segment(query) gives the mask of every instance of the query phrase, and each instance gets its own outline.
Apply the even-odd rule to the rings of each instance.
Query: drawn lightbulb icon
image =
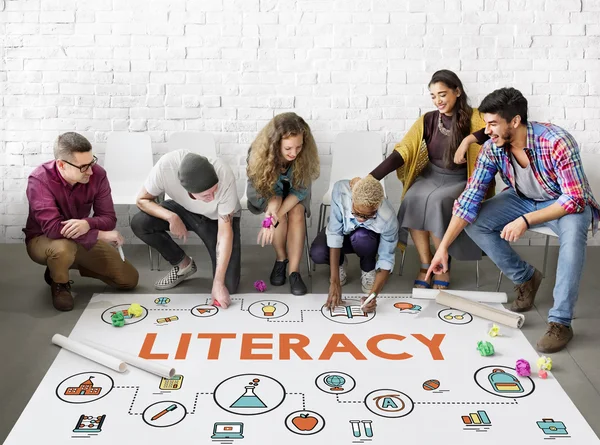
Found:
[[[274,304],[272,305],[270,302],[265,305],[263,304],[262,310],[265,317],[269,317],[273,316],[275,311],[276,311],[276,308]]]

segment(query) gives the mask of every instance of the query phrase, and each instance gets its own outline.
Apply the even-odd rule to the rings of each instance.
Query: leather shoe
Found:
[[[292,294],[298,296],[307,294],[307,288],[305,284],[302,279],[301,275],[297,272],[292,272],[289,277],[290,286],[290,290]]]
[[[286,281],[287,269],[287,265],[289,261],[287,259],[283,261],[276,261],[272,270],[270,277],[270,283],[274,286],[280,286],[284,285]]]

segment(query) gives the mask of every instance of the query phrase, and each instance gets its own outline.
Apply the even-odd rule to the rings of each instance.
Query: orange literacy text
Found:
[[[224,350],[234,347],[239,348],[239,360],[289,360],[293,357],[302,360],[329,360],[336,354],[352,356],[356,360],[366,360],[370,357],[376,357],[387,360],[405,360],[414,357],[410,352],[397,352],[398,347],[405,344],[413,352],[418,352],[418,348],[426,349],[433,360],[445,360],[440,347],[446,334],[435,334],[430,338],[420,334],[412,334],[408,337],[397,334],[379,334],[367,339],[363,351],[344,334],[340,333],[332,334],[326,344],[317,351],[310,347],[311,340],[305,335],[297,333],[245,333],[241,334],[231,333],[199,333],[196,338],[207,342],[206,360],[218,360]],[[141,358],[153,360],[166,360],[171,358],[170,353],[154,351],[158,333],[147,333],[139,354]],[[189,333],[182,333],[175,349],[173,358],[177,360],[185,360],[188,354],[193,334]],[[387,352],[383,350],[381,345],[383,341],[396,343],[394,348],[395,352]]]

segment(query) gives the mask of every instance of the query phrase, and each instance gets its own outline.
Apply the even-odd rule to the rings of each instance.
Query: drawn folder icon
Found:
[[[523,387],[517,378],[511,374],[507,373],[501,369],[495,369],[489,374],[488,379],[493,388],[495,392],[502,393],[523,393],[524,391]]]

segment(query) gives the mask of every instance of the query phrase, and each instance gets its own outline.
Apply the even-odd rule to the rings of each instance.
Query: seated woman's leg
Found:
[[[288,258],[286,245],[287,243],[288,221],[287,215],[279,219],[279,224],[275,231],[272,242],[276,255],[276,260],[270,276],[270,283],[275,286],[281,286],[285,284],[287,277],[287,272]]]
[[[305,208],[303,204],[298,203],[288,212],[287,225],[287,246],[289,254],[290,286],[291,292],[295,295],[303,295],[308,291],[299,273],[299,266],[302,256],[304,248],[305,232]]]
[[[430,247],[430,233],[427,231],[409,229],[411,237],[412,238],[419,256],[420,264],[420,270],[415,280],[414,287],[417,288],[430,288],[431,286],[430,282],[425,280],[427,273],[427,271],[432,259],[432,255]]]

